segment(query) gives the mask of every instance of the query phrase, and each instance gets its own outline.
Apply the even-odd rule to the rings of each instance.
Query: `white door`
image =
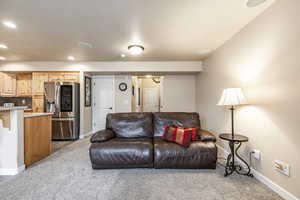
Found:
[[[159,112],[160,108],[159,107],[159,88],[143,88],[143,111],[146,112]]]
[[[114,111],[114,77],[112,76],[96,76],[94,77],[93,78],[93,131],[95,132],[100,130],[105,129],[106,123],[106,115],[109,113],[113,113]]]

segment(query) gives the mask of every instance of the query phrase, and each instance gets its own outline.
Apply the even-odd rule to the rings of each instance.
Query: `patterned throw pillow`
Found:
[[[166,140],[167,141],[174,142],[186,148],[190,146],[191,141],[196,141],[197,139],[197,129],[195,128],[187,128],[172,126],[166,126],[164,130],[164,135],[163,133],[162,139]]]

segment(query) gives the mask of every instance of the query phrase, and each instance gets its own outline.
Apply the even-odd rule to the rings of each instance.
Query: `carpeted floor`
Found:
[[[57,151],[74,142],[75,141],[52,141],[52,153]]]
[[[56,152],[46,159],[26,170],[25,172],[13,177],[5,179],[0,179],[0,199],[3,200],[73,200],[87,200],[91,199],[104,200],[180,200],[188,199],[191,200],[280,200],[281,198],[265,186],[255,179],[235,175],[225,178],[223,175],[223,168],[219,166],[216,170],[166,170],[144,169],[101,170],[92,170],[88,154],[88,150],[89,142],[87,138],[73,143]]]

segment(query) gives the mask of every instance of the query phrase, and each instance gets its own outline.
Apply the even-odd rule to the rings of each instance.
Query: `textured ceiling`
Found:
[[[270,0],[257,8],[247,8],[244,0],[90,0],[86,1],[62,0],[0,0],[0,20],[12,20],[19,26],[15,30],[9,29],[0,24],[0,42],[7,45],[8,49],[0,51],[0,56],[5,56],[8,61],[65,61],[69,55],[73,55],[78,61],[170,61],[188,61],[200,60],[208,55],[206,51],[218,48],[239,31],[248,23],[267,8],[274,0]],[[145,52],[139,56],[128,55],[127,46],[134,43],[142,44],[145,48]],[[79,48],[78,42],[87,42],[93,45],[93,48]],[[127,58],[121,58],[120,53],[125,53]]]

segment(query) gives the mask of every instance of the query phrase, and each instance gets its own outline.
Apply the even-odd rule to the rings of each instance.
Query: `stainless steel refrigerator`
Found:
[[[45,112],[53,113],[52,122],[52,140],[59,140],[63,141],[70,140],[76,140],[79,138],[80,118],[80,88],[78,83],[56,82],[44,82],[45,92],[45,97],[44,95],[45,101]]]

